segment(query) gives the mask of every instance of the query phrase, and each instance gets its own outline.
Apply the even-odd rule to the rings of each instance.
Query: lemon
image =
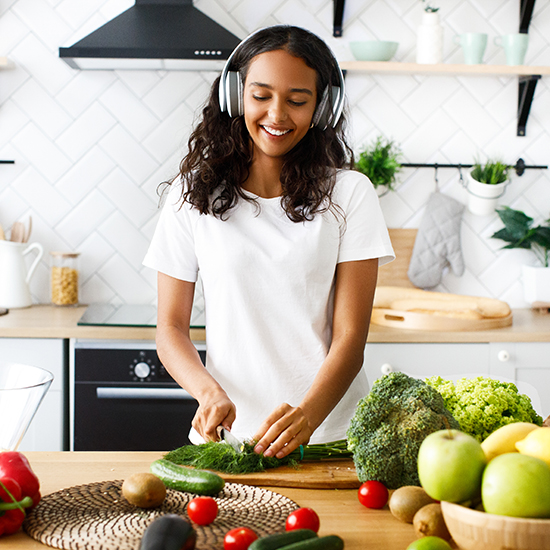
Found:
[[[516,445],[517,450],[522,454],[532,456],[540,459],[546,462],[550,467],[550,428],[542,427],[532,431],[523,439],[517,442]]]

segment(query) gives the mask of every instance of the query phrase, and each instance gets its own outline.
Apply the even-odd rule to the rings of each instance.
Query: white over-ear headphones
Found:
[[[219,86],[219,102],[221,112],[227,112],[231,118],[244,114],[243,99],[243,84],[239,72],[230,70],[231,63],[235,55],[244,44],[259,32],[266,30],[263,28],[256,31],[243,40],[233,51],[229,57],[222,71]],[[323,92],[321,99],[313,115],[312,125],[324,130],[329,126],[335,127],[341,117],[344,105],[345,95],[345,83],[343,74],[337,61],[331,51],[334,68],[338,77],[338,85],[328,84]]]

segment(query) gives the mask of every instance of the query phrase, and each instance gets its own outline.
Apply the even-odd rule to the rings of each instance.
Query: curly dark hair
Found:
[[[182,190],[182,202],[188,202],[204,214],[211,214],[224,220],[239,200],[255,201],[252,197],[244,193],[241,186],[248,176],[252,158],[249,134],[242,115],[231,118],[228,113],[220,111],[219,94],[220,76],[213,84],[208,101],[202,112],[202,118],[190,136],[188,143],[188,153],[181,162],[178,175],[170,183],[181,177],[184,184]],[[353,152],[346,142],[344,132],[346,120],[343,114],[334,129],[331,124],[325,129],[316,126],[312,127],[298,144],[284,156],[280,178],[282,189],[281,204],[290,220],[297,222],[311,220],[316,213],[323,212],[331,208],[337,169],[353,167]],[[339,85],[339,79],[333,54],[323,40],[306,30],[298,27],[283,25],[277,25],[257,32],[239,46],[231,62],[231,69],[239,72],[243,83],[252,60],[259,54],[275,50],[284,50],[301,59],[317,73],[316,91],[318,104],[327,85]]]

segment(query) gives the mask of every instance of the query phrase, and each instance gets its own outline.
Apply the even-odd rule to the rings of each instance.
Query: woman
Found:
[[[223,426],[242,439],[255,439],[255,452],[282,458],[302,444],[343,439],[357,401],[369,391],[366,376],[361,370],[379,264],[393,259],[393,252],[374,189],[366,177],[349,169],[353,157],[343,135],[343,78],[331,51],[321,39],[306,30],[289,26],[277,26],[257,31],[236,48],[222,74],[214,83],[201,120],[189,139],[189,150],[172,185],[144,264],[158,270],[157,351],[162,362],[177,382],[200,402],[192,426],[204,440],[217,440],[217,426]],[[207,363],[204,369],[188,334],[195,284],[199,271],[203,285],[207,338]]]

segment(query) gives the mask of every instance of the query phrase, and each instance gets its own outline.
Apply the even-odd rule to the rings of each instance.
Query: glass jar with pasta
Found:
[[[79,276],[78,261],[79,253],[63,252],[51,252],[51,302],[56,305],[64,306],[77,305],[79,297]]]

